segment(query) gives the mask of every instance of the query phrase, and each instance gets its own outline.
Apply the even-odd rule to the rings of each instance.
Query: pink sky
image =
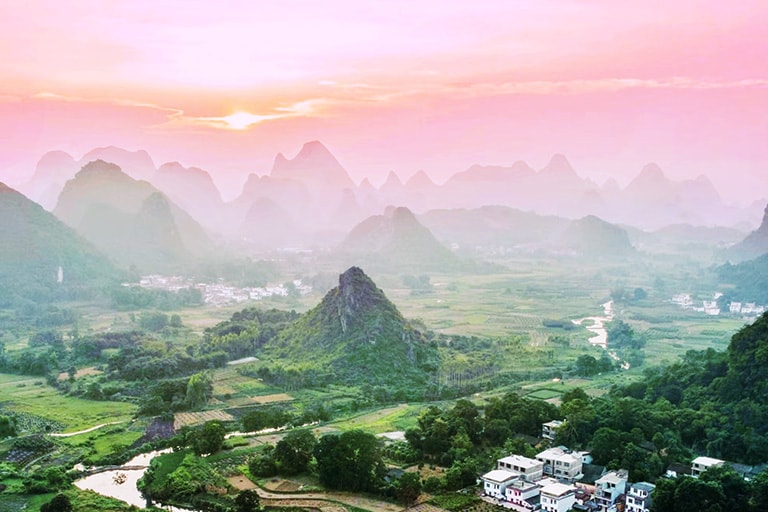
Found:
[[[405,179],[421,168],[439,182],[475,163],[503,165],[521,159],[540,169],[556,151],[567,155],[578,173],[601,183],[611,176],[624,185],[648,162],[657,162],[672,179],[708,175],[730,201],[768,198],[768,109],[768,1],[670,0],[524,0],[491,2],[401,1],[155,1],[29,0],[0,3],[0,179],[16,185],[30,176],[39,157],[50,149],[63,149],[78,158],[93,147],[109,145],[148,150],[158,165],[172,159],[207,169],[229,198],[236,193],[249,172],[266,174],[277,151],[292,157],[306,140],[319,139],[329,147],[357,181],[366,175],[379,184],[391,169]]]

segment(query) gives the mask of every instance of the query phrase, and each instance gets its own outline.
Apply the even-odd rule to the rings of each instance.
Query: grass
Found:
[[[9,410],[31,414],[62,423],[65,427],[64,432],[74,432],[105,423],[130,421],[136,409],[135,405],[119,402],[94,401],[61,395],[56,389],[46,384],[43,378],[6,374],[0,374],[0,403]]]
[[[341,430],[345,430],[362,429],[375,434],[396,431],[403,431],[409,428],[416,426],[418,417],[424,407],[423,405],[413,405],[401,404],[397,406],[379,409],[374,411],[370,411],[331,423],[332,426]]]
[[[563,392],[550,389],[543,388],[531,392],[526,395],[527,398],[533,398],[543,400],[548,400],[553,398],[557,398],[561,396]]]

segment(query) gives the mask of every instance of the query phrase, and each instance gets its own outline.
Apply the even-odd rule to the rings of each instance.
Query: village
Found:
[[[489,503],[520,512],[542,511],[553,512],[583,511],[588,512],[650,512],[652,503],[652,494],[656,486],[648,482],[629,482],[629,471],[624,469],[608,470],[604,467],[593,464],[589,452],[570,451],[565,446],[549,447],[536,455],[534,459],[518,455],[511,455],[497,460],[497,468],[481,476],[482,487],[481,498]],[[697,478],[707,469],[728,464],[738,473],[747,480],[755,476],[762,468],[729,463],[719,459],[701,456],[693,460],[690,466],[678,464],[669,467],[664,477],[671,478],[687,475]],[[564,421],[555,420],[542,425],[541,436],[546,444],[554,442],[558,428],[563,427]]]
[[[148,275],[141,277],[138,286],[149,289],[157,289],[175,292],[185,289],[195,289],[200,291],[204,305],[223,306],[243,303],[249,301],[257,301],[272,297],[287,297],[293,293],[304,296],[312,292],[312,287],[304,284],[299,278],[283,284],[269,285],[262,287],[237,287],[225,284],[221,282],[215,283],[195,283],[191,279],[181,276]],[[124,282],[123,286],[133,286]]]

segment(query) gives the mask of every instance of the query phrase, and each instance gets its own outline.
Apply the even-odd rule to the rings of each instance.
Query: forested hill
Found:
[[[715,269],[717,276],[723,284],[731,286],[724,287],[724,295],[720,301],[726,305],[732,301],[743,302],[755,302],[759,304],[768,304],[768,253],[755,259],[746,261],[734,265],[727,263]]]
[[[426,341],[424,334],[408,322],[367,275],[359,267],[353,267],[340,275],[338,286],[327,293],[320,303],[279,334],[278,338],[264,345],[264,350],[305,369],[331,374],[326,379],[354,384],[382,385],[409,388],[423,388],[438,367],[437,347]]]
[[[6,307],[16,305],[21,301],[48,302],[53,300],[77,298],[107,282],[117,281],[120,277],[112,264],[88,242],[46,210],[17,191],[0,182],[0,274],[0,306]]]
[[[623,389],[623,394],[645,399],[662,408],[669,407],[662,402],[670,402],[678,407],[676,414],[682,442],[701,453],[731,461],[754,464],[768,461],[768,344],[768,312],[750,325],[746,326],[734,335],[726,352],[717,352],[711,349],[701,352],[691,351],[680,361],[655,374],[650,373],[647,379]]]

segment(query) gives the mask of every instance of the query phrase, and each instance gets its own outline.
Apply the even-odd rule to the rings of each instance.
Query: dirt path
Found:
[[[290,494],[271,492],[257,486],[256,490],[265,505],[275,504],[299,506],[305,506],[331,510],[334,501],[340,503],[375,512],[400,512],[406,510],[400,505],[353,494],[337,492],[320,493],[314,492]],[[300,505],[299,503],[308,501],[315,502],[320,502],[322,506],[308,505]]]
[[[75,436],[86,433],[92,432],[96,430],[106,426],[113,425],[121,423],[122,422],[111,422],[102,424],[83,430],[77,432],[67,433],[52,433],[48,434],[49,436],[63,438]]]

